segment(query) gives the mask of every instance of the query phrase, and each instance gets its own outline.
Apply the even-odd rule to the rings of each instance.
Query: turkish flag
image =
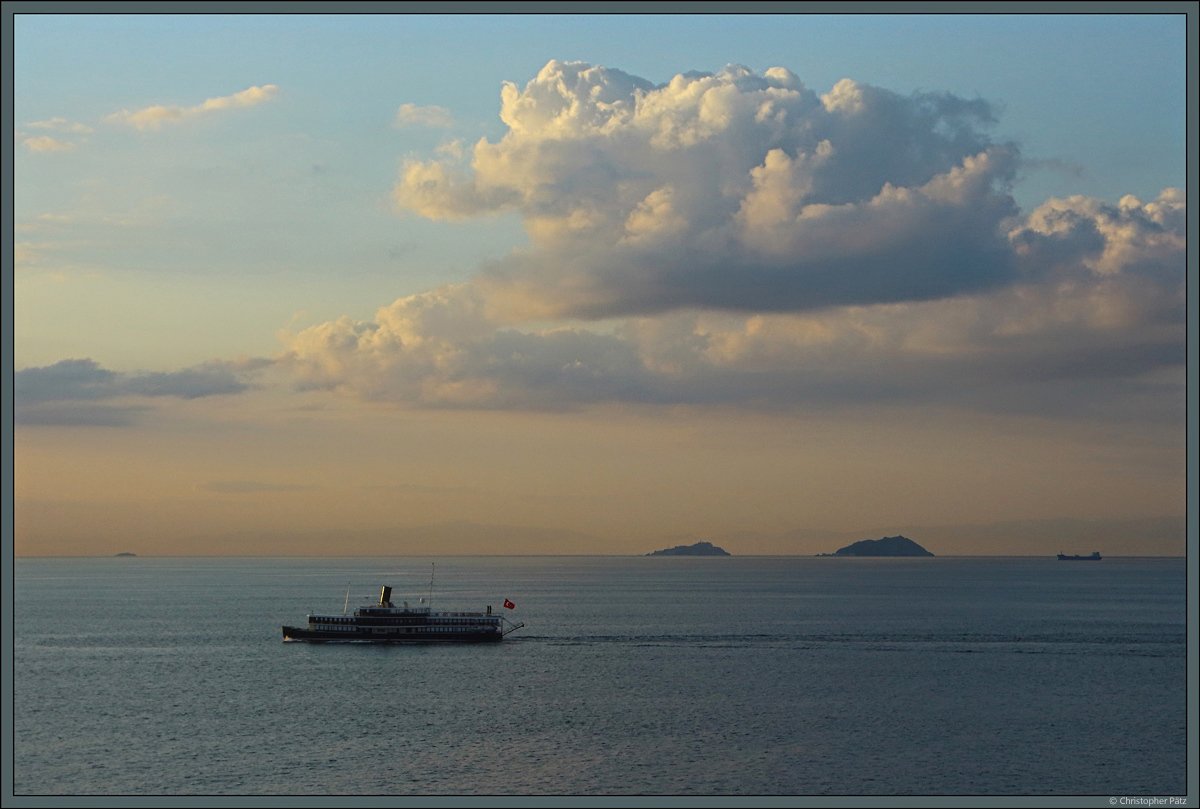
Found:
[[[505,609],[515,609],[515,604],[506,598],[503,603]]]

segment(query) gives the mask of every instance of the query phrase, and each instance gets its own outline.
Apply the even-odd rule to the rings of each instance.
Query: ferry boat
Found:
[[[1057,557],[1059,561],[1098,561],[1102,559],[1101,554],[1097,551],[1088,556],[1078,555],[1067,555],[1059,553]]]
[[[332,642],[414,643],[431,642],[498,642],[511,632],[523,627],[524,623],[512,624],[504,614],[488,606],[485,612],[433,612],[428,604],[410,606],[407,601],[396,607],[391,600],[391,586],[382,586],[378,604],[356,608],[352,615],[308,615],[306,627],[282,626],[283,641]],[[510,610],[516,606],[506,598],[503,606]]]

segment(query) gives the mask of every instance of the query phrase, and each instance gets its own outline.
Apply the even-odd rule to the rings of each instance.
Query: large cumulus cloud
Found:
[[[522,89],[505,84],[500,114],[509,131],[498,142],[478,141],[466,166],[452,160],[406,161],[393,192],[398,207],[432,218],[463,218],[512,208],[521,212],[532,246],[493,264],[482,281],[493,308],[509,317],[601,317],[657,313],[682,308],[800,311],[838,305],[933,299],[1005,283],[1014,272],[1000,223],[1017,212],[1005,189],[1017,166],[1014,146],[993,143],[985,132],[995,115],[987,103],[941,94],[903,96],[845,79],[820,96],[782,67],[759,74],[734,65],[714,74],[686,73],[659,87],[618,70],[552,60]]]
[[[1128,196],[1115,203],[1081,197],[1054,199],[1021,214],[1005,189],[1020,161],[1015,148],[988,140],[993,111],[985,102],[935,94],[905,96],[844,80],[820,96],[781,67],[758,74],[733,66],[715,74],[686,73],[659,87],[618,70],[552,61],[523,89],[504,85],[501,115],[509,131],[499,142],[477,142],[467,163],[408,161],[393,192],[398,206],[434,218],[466,218],[509,208],[522,213],[531,245],[484,268],[476,279],[396,300],[368,323],[344,318],[284,336],[286,364],[304,388],[341,390],[366,398],[437,407],[552,408],[607,402],[723,404],[789,408],[871,402],[903,402],[1044,412],[1095,409],[1143,395],[1176,408],[1185,341],[1186,204],[1182,192],[1169,188],[1148,203]]]

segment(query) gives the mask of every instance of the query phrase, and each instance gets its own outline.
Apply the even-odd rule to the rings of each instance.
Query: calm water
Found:
[[[434,607],[476,609],[511,598],[527,627],[497,645],[424,647],[282,643],[280,624],[301,622],[308,611],[339,612],[349,583],[352,607],[386,583],[410,601],[428,592],[429,559],[23,559],[15,561],[14,772],[16,794],[654,794],[763,795],[860,794],[1166,795],[1186,792],[1186,572],[1184,560],[1106,559],[1100,563],[1059,563],[1052,559],[936,559],[511,557],[438,559]]]

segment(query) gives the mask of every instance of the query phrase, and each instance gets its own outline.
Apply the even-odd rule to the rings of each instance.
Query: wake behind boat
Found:
[[[433,612],[428,604],[410,607],[407,601],[396,607],[391,600],[391,586],[382,586],[378,604],[356,608],[352,615],[308,615],[306,627],[282,626],[283,641],[334,642],[354,641],[380,643],[462,642],[498,642],[506,635],[522,627],[524,623],[512,624],[505,615],[487,605],[486,612]],[[510,610],[516,606],[506,598],[503,606]]]

